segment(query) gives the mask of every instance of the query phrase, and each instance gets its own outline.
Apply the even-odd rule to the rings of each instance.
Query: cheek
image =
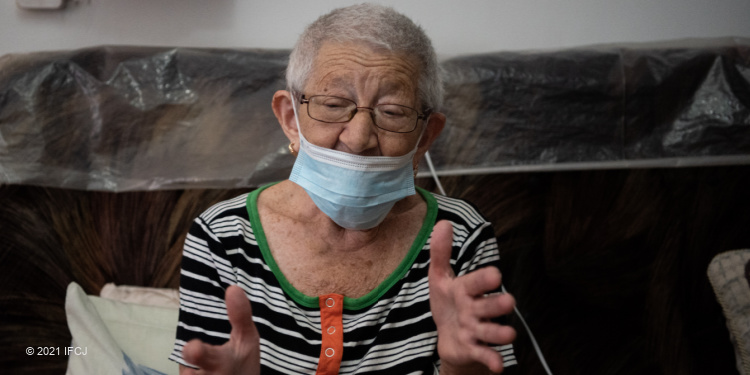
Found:
[[[385,134],[379,134],[379,144],[381,152],[386,156],[402,156],[412,151],[416,147],[418,135],[409,134],[409,135],[394,133],[389,133]]]
[[[338,126],[333,126],[330,124],[308,124],[306,125],[301,125],[303,134],[307,141],[317,146],[332,149],[336,144],[342,129]]]

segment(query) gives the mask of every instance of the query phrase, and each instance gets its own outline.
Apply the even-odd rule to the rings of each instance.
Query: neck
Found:
[[[364,248],[379,239],[382,233],[387,233],[393,221],[399,216],[406,213],[419,204],[420,199],[417,195],[413,195],[396,202],[391,211],[381,223],[371,229],[361,230],[342,228],[321,211],[317,207],[304,189],[295,183],[287,180],[283,182],[290,191],[288,195],[289,199],[287,207],[295,207],[294,212],[290,212],[290,216],[308,225],[318,227],[322,238],[326,238],[331,251],[349,252]]]
[[[365,230],[356,230],[343,228],[339,226],[329,218],[325,216],[327,223],[326,228],[328,235],[324,237],[328,243],[330,251],[334,252],[351,253],[365,248],[374,243],[379,239],[381,231],[382,223],[373,228]]]

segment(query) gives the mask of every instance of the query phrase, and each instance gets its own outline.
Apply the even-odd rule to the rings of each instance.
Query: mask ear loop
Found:
[[[299,137],[300,135],[300,146],[301,148],[302,141],[308,142],[307,141],[302,134],[298,116],[297,105],[293,91],[289,91],[289,95],[293,109],[295,121],[297,126]]]

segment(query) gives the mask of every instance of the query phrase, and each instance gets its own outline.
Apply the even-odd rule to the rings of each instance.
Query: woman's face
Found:
[[[384,51],[377,51],[363,45],[351,43],[337,44],[329,43],[322,46],[313,65],[313,70],[302,93],[308,98],[317,95],[327,95],[340,97],[352,100],[360,107],[373,107],[379,104],[398,104],[414,108],[421,113],[421,104],[418,99],[417,84],[420,71],[417,62],[405,56]],[[323,123],[308,117],[307,104],[303,104],[298,111],[302,133],[308,141],[318,146],[364,156],[400,156],[408,153],[415,147],[426,122],[419,120],[417,128],[409,133],[394,133],[379,128],[374,124],[369,110],[359,110],[348,123]]]

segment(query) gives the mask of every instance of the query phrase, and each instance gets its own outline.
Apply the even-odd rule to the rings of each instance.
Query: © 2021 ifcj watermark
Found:
[[[78,356],[83,355],[87,355],[88,351],[88,347],[66,347],[44,346],[40,346],[36,347],[26,347],[26,355],[48,356],[52,356],[63,355],[67,356],[76,355]]]

